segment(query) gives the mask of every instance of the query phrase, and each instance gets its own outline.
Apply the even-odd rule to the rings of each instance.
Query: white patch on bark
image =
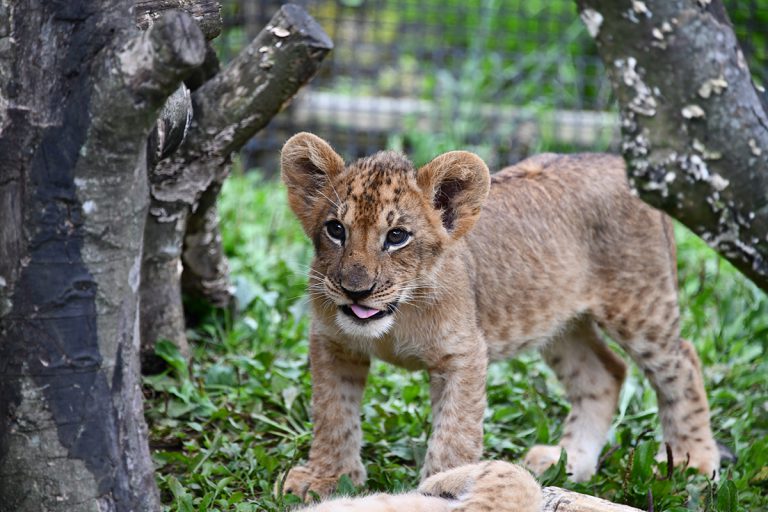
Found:
[[[743,53],[741,49],[737,49],[737,64],[740,69],[746,71],[748,71],[748,67],[746,63],[746,60]]]
[[[134,261],[134,262],[129,271],[128,279],[129,285],[133,292],[137,294],[140,284],[141,260],[141,254],[138,254]]]
[[[0,89],[0,137],[3,134],[5,127],[10,124],[10,118],[8,115],[9,102],[2,94],[2,89]]]
[[[271,29],[270,32],[274,35],[279,38],[284,38],[290,36],[290,31],[282,27],[276,26]]]
[[[759,156],[762,154],[762,150],[758,145],[755,139],[750,138],[748,141],[748,144],[753,155],[755,156]]]
[[[96,206],[95,202],[91,200],[87,200],[82,204],[82,208],[83,212],[87,215],[90,214],[96,210]]]
[[[580,16],[588,31],[588,32],[592,38],[596,38],[599,34],[600,28],[604,19],[602,15],[597,11],[590,8],[585,8],[580,14]]]
[[[681,168],[696,181],[710,181],[711,175],[707,166],[703,159],[698,155],[684,155],[679,161]]]
[[[185,214],[182,212],[168,213],[165,208],[159,207],[150,208],[150,214],[156,217],[157,221],[162,223],[169,222],[174,222],[181,218]]]
[[[729,186],[729,181],[723,178],[718,174],[713,174],[710,181],[713,188],[718,191],[721,191],[725,189]]]
[[[705,112],[699,105],[691,104],[684,107],[681,112],[684,118],[689,119],[697,118],[701,118],[705,117]]]
[[[639,14],[645,15],[647,17],[651,17],[652,13],[648,9],[646,5],[643,1],[633,0],[632,3],[632,7],[635,12]]]
[[[648,18],[652,18],[652,12],[648,8],[644,1],[634,0],[632,2],[632,8],[627,10],[624,16],[633,23],[639,23],[638,15]]]
[[[119,69],[122,74],[129,77],[146,68],[145,63],[150,59],[152,59],[154,54],[151,42],[146,31],[142,37],[134,38],[116,54],[120,65]]]
[[[693,149],[698,151],[705,160],[718,160],[722,158],[722,153],[715,151],[711,151],[700,141],[696,138],[694,138],[692,144]]]
[[[614,65],[618,70],[625,85],[633,89],[635,93],[635,97],[628,103],[628,107],[633,111],[641,115],[650,117],[655,115],[657,104],[651,89],[641,78],[642,69],[638,69],[636,60],[633,56],[626,59],[618,59],[614,61]]]
[[[712,93],[719,95],[728,87],[728,83],[721,74],[718,78],[713,78],[708,80],[702,84],[698,90],[698,94],[703,98],[709,98]]]

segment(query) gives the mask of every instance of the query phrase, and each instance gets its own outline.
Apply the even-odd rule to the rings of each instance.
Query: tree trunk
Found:
[[[146,437],[139,374],[138,296],[141,246],[148,202],[146,139],[162,103],[191,69],[203,63],[205,38],[187,13],[169,13],[140,35],[130,22],[131,2],[117,0],[52,2],[0,0],[0,239],[0,511],[146,511],[160,509]]]
[[[756,89],[721,0],[647,0],[643,1],[577,0],[581,18],[596,41],[620,106],[623,154],[627,162],[630,182],[643,200],[665,211],[688,226],[764,290],[768,290],[768,123],[763,96]]]
[[[162,337],[171,340],[184,351],[187,344],[183,328],[184,316],[179,293],[181,268],[185,273],[185,290],[201,296],[218,306],[228,305],[232,299],[226,261],[221,247],[215,204],[219,189],[229,172],[232,154],[279,112],[284,105],[317,71],[321,62],[332,48],[332,43],[319,25],[299,6],[287,5],[281,8],[262,32],[226,67],[194,91],[192,98],[194,117],[183,144],[173,155],[159,162],[150,175],[152,201],[145,233],[146,247],[142,273],[150,278],[142,280],[142,344],[143,360],[152,365],[155,341]],[[194,210],[192,222],[187,220]],[[180,261],[184,248],[184,264]]]

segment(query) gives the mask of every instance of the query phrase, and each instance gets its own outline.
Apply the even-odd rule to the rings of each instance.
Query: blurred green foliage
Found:
[[[318,21],[335,42],[333,74],[329,65],[321,81],[324,87],[352,87],[355,94],[385,94],[396,91],[409,96],[430,97],[434,92],[434,75],[437,70],[458,70],[466,59],[477,59],[476,49],[481,39],[484,58],[502,61],[508,87],[532,88],[538,97],[551,96],[550,101],[557,106],[571,108],[582,104],[591,109],[602,109],[609,105],[610,97],[604,83],[595,44],[581,25],[574,0],[314,0],[301,2]],[[768,6],[752,0],[724,0],[725,5],[757,81],[766,83],[768,56]],[[222,7],[225,20],[241,20],[227,25],[223,34],[215,41],[225,61],[247,43],[245,31],[253,33],[262,27],[243,27],[242,23],[261,23],[262,20],[242,20],[244,0],[225,0]],[[266,11],[277,8],[280,4],[264,2],[262,8]]]

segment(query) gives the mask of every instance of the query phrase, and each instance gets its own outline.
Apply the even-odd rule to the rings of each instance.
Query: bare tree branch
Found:
[[[768,289],[768,120],[760,94],[756,89],[721,0],[649,0],[643,1],[577,0],[580,15],[596,41],[620,106],[624,157],[627,161],[630,181],[644,200],[668,213],[689,227],[763,289]]]
[[[184,240],[186,240],[185,267],[187,288],[221,306],[231,301],[226,261],[220,246],[215,200],[222,183],[229,173],[232,154],[279,112],[287,101],[316,73],[322,60],[332,48],[332,43],[320,26],[300,6],[286,5],[281,8],[262,32],[232,62],[192,93],[194,117],[186,138],[178,151],[158,164],[150,176],[152,201],[145,236],[145,255],[142,273],[149,278],[142,280],[142,328],[143,352],[150,354],[157,338],[168,338],[185,351],[184,322],[180,299],[180,259]],[[187,226],[187,217],[195,207],[195,220]],[[206,199],[198,204],[204,192]]]

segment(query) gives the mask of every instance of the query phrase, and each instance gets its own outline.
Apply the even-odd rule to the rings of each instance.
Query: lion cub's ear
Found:
[[[417,181],[421,189],[431,202],[435,209],[442,211],[442,223],[452,238],[457,239],[466,234],[479,217],[482,205],[489,192],[490,182],[489,170],[481,158],[472,153],[464,151],[452,151],[439,156],[418,170]]]
[[[282,148],[281,157],[281,176],[287,187],[289,205],[304,227],[305,232],[310,233],[317,220],[313,214],[318,199],[322,197],[322,191],[332,178],[343,171],[345,167],[343,159],[322,139],[310,133],[303,132],[295,135],[288,140]]]

